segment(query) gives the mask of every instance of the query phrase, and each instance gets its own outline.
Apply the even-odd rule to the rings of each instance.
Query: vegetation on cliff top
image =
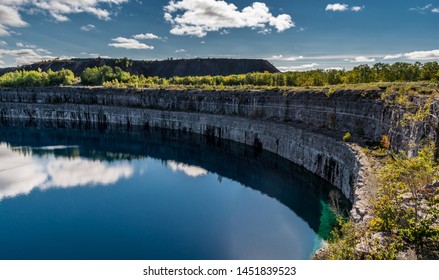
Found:
[[[50,86],[71,85],[79,81],[74,75],[72,71],[63,69],[59,71],[54,71],[50,70],[46,72],[38,71],[25,71],[23,70],[7,73],[0,77],[0,86],[5,87],[39,87]]]
[[[361,65],[349,70],[314,70],[302,72],[268,73],[270,72],[222,76],[189,76],[183,77],[161,78],[154,76],[132,75],[118,66],[114,67],[106,66],[86,68],[82,73],[80,79],[73,77],[71,70],[50,71],[27,71],[21,70],[5,74],[0,79],[0,86],[17,87],[28,86],[67,85],[78,83],[88,86],[129,87],[166,87],[175,86],[184,88],[199,87],[206,90],[221,89],[228,87],[303,87],[354,84],[396,82],[415,82],[422,81],[439,82],[439,63],[435,62],[419,63],[412,64],[399,62],[392,64],[377,63],[373,66]],[[66,79],[46,79],[55,73],[69,77]]]

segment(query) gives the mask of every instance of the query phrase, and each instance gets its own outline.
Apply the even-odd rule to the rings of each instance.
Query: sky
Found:
[[[439,1],[425,0],[348,0],[333,1],[329,0],[260,0],[256,1],[240,0],[74,0],[0,0],[0,67],[16,66],[51,59],[102,57],[121,58],[126,57],[138,60],[160,60],[170,58],[218,57],[223,58],[260,58],[267,59],[282,71],[342,68],[350,69],[361,64],[373,64],[378,62],[393,63],[397,61],[414,62],[439,61]]]

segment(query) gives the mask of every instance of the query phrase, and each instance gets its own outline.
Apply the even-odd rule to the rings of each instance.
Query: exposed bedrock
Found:
[[[368,214],[367,198],[370,185],[368,163],[359,146],[341,141],[343,134],[348,131],[372,140],[378,140],[383,135],[387,135],[390,139],[393,149],[406,151],[410,153],[417,151],[414,143],[419,143],[420,139],[432,138],[434,134],[422,125],[399,126],[403,114],[401,110],[385,105],[380,99],[381,91],[343,91],[337,92],[328,97],[322,92],[283,93],[279,92],[215,92],[147,90],[143,91],[115,89],[59,88],[45,88],[43,89],[0,89],[0,121],[9,122],[16,120],[35,122],[46,121],[61,123],[77,123],[83,125],[104,128],[109,124],[125,127],[138,126],[147,127],[158,127],[203,134],[207,137],[216,137],[235,141],[250,145],[257,149],[264,149],[277,154],[303,167],[321,177],[340,189],[353,204],[352,214],[355,220],[360,221]]]

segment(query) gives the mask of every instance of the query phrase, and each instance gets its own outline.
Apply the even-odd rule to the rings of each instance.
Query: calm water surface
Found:
[[[320,245],[331,229],[334,218],[329,202],[339,195],[324,182],[294,165],[269,153],[261,152],[236,143],[207,139],[202,136],[160,130],[125,133],[55,129],[0,127],[0,259],[309,259]]]

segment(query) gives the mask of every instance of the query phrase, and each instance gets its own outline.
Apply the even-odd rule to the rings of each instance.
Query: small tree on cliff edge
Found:
[[[439,113],[438,102],[436,102],[431,98],[422,105],[417,106],[413,104],[413,112],[407,113],[404,115],[404,119],[410,122],[421,122],[428,126],[428,127],[434,131],[434,161],[437,162],[439,161],[439,117],[435,114]]]

